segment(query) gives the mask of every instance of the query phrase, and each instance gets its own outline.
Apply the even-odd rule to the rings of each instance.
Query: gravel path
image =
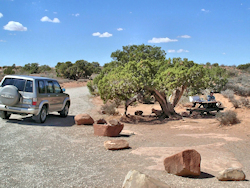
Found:
[[[124,129],[143,133],[134,135],[124,134],[120,137],[112,139],[124,139],[128,141],[132,149],[116,151],[107,151],[103,146],[103,142],[111,139],[106,137],[98,137],[93,135],[93,126],[78,126],[74,125],[74,115],[81,113],[90,113],[94,118],[99,117],[97,113],[92,114],[95,107],[91,102],[91,98],[86,87],[68,89],[65,91],[71,95],[71,106],[68,118],[60,118],[57,113],[49,115],[45,124],[37,124],[29,117],[21,117],[14,114],[9,121],[0,120],[0,187],[96,187],[101,188],[110,187],[115,188],[121,187],[128,170],[135,169],[165,182],[172,187],[250,187],[249,181],[241,182],[219,182],[216,178],[209,174],[204,173],[202,178],[195,179],[178,177],[167,173],[161,170],[153,170],[147,167],[155,165],[154,158],[150,159],[144,155],[133,154],[133,151],[143,147],[166,147],[173,146],[176,140],[172,133],[159,131],[153,132],[152,126],[148,125],[126,125]],[[163,128],[164,125],[156,125],[157,129]],[[166,138],[162,143],[157,137]],[[245,144],[249,145],[249,141],[244,141]],[[149,137],[154,133],[154,139]],[[177,145],[184,145],[181,142]]]

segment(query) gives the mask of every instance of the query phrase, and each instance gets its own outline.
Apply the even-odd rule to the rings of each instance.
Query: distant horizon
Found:
[[[122,46],[146,44],[159,47],[167,53],[166,58],[187,58],[199,64],[206,64],[207,62],[229,66],[250,63],[250,51],[249,47],[250,41],[250,20],[248,19],[250,15],[250,1],[245,0],[239,1],[230,0],[226,1],[220,0],[216,1],[198,0],[175,0],[177,1],[163,0],[154,1],[150,0],[139,1],[127,0],[114,1],[108,0],[104,1],[98,0],[94,1],[60,0],[28,0],[24,1],[10,0],[1,0],[0,5],[0,66],[11,66],[15,63],[18,67],[30,63],[37,63],[40,65],[47,65],[54,68],[58,62],[65,62],[70,61],[74,63],[78,60],[85,60],[89,62],[98,62],[101,66],[112,61],[111,53],[117,50],[122,50]]]

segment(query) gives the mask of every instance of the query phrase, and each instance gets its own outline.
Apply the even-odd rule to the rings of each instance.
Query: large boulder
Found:
[[[180,176],[199,176],[201,172],[200,169],[201,156],[200,155],[197,151],[192,149],[193,150],[186,150],[176,154],[169,157],[165,158],[164,162],[165,170],[169,173]]]
[[[128,149],[129,147],[129,143],[125,140],[122,139],[118,140],[109,140],[104,142],[104,147],[108,150],[115,150]]]
[[[219,173],[217,177],[218,180],[223,181],[241,181],[245,180],[245,176],[246,177],[244,172],[240,169],[233,168],[230,168],[226,169],[220,172]]]
[[[124,124],[122,124],[117,120],[112,120],[107,124],[95,124],[93,125],[94,129],[94,134],[98,136],[103,136],[114,137],[119,135],[122,130],[124,126]]]
[[[92,125],[94,122],[93,118],[89,115],[87,114],[79,114],[75,116],[74,119],[76,124],[79,125]]]
[[[130,170],[126,176],[122,186],[122,188],[168,188],[172,187],[164,183],[159,180],[153,178],[139,172],[135,170]]]

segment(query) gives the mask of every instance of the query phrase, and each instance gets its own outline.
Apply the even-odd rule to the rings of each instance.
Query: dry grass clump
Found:
[[[229,111],[221,112],[220,112],[216,114],[216,118],[221,124],[222,125],[231,125],[236,124],[240,122],[238,118],[237,117],[237,113],[233,112],[235,111],[227,110]]]
[[[221,94],[225,97],[231,99],[229,98],[234,98],[234,91],[229,89],[224,90],[226,91],[221,91]]]
[[[103,105],[102,104],[101,111],[102,109],[102,113],[110,115],[116,115],[117,114],[116,105],[115,103],[107,103]]]
[[[250,108],[250,103],[248,99],[243,97],[240,99],[241,106],[242,105],[244,107]]]

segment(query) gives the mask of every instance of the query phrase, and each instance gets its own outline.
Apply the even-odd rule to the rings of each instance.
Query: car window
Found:
[[[7,85],[13,85],[17,87],[19,91],[23,91],[24,89],[24,87],[26,80],[22,79],[10,78],[6,78],[2,84],[2,88],[3,87]]]
[[[53,81],[52,83],[52,81],[48,81],[47,84],[47,93],[54,93]]]
[[[39,93],[45,93],[45,85],[43,80],[39,80],[38,83],[38,89]]]
[[[33,81],[29,80],[27,80],[26,83],[25,88],[25,92],[33,92]]]
[[[55,81],[53,82],[54,84],[55,93],[61,93],[61,88],[58,82]]]

